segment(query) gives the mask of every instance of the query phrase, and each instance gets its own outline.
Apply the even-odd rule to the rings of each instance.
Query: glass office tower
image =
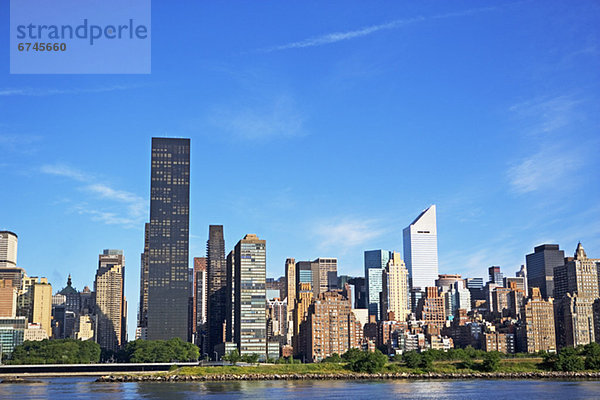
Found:
[[[187,342],[189,331],[188,327],[189,287],[188,277],[189,227],[190,143],[190,139],[152,138],[151,179],[150,224],[148,242],[148,285],[147,338],[151,340],[166,340],[177,337]]]

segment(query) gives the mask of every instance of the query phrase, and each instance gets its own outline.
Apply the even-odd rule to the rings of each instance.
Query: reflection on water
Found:
[[[557,381],[551,380],[535,381],[487,380],[409,381],[405,380],[385,381],[275,381],[241,382],[165,383],[93,383],[94,378],[57,378],[55,379],[44,379],[42,383],[32,384],[0,384],[0,399],[42,399],[46,398],[67,399],[164,399],[175,400],[203,398],[220,399],[258,399],[281,400],[297,399],[324,400],[342,399],[346,400],[377,399],[474,399],[481,400],[486,398],[514,400],[518,398],[537,399],[594,399],[600,397],[600,381]]]

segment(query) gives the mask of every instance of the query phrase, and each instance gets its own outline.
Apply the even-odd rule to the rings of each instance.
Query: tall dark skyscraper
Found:
[[[207,292],[208,296],[207,309],[207,313],[208,351],[212,354],[214,346],[224,341],[223,333],[224,329],[224,324],[226,320],[227,289],[227,268],[225,254],[225,247],[223,229],[223,225],[209,225],[209,238],[207,244],[207,271],[208,279]]]
[[[138,328],[146,330],[147,326],[148,296],[148,279],[149,257],[149,236],[150,224],[146,222],[144,232],[145,232],[144,239],[144,251],[141,255],[140,270],[140,292],[138,318]],[[141,336],[146,338],[146,332]]]
[[[564,251],[559,249],[559,245],[555,244],[543,244],[534,248],[534,253],[526,255],[527,277],[529,288],[538,287],[543,298],[554,297],[554,268],[565,264],[565,258]]]
[[[178,337],[185,341],[188,340],[189,275],[188,264],[189,242],[189,194],[190,172],[190,139],[152,138],[150,222],[148,244],[148,286],[147,339],[152,340],[165,340]]]

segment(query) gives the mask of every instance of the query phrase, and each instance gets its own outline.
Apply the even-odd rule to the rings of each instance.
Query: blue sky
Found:
[[[99,252],[105,248],[124,248],[127,263],[126,292],[129,302],[129,333],[133,335],[138,297],[139,255],[143,246],[143,224],[148,217],[151,136],[192,137],[190,256],[204,256],[209,224],[224,224],[228,252],[245,233],[255,233],[267,241],[268,275],[281,276],[285,258],[339,257],[339,273],[362,275],[363,250],[379,248],[402,250],[402,229],[430,204],[437,204],[440,272],[484,277],[488,266],[499,265],[512,276],[536,244],[556,242],[570,255],[581,240],[589,256],[600,258],[599,158],[600,140],[600,4],[592,1],[532,1],[510,2],[455,1],[393,2],[153,2],[151,75],[9,75],[7,40],[0,55],[0,174],[3,188],[0,204],[0,227],[19,234],[19,263],[30,275],[47,276],[58,290],[71,272],[75,287],[92,286]],[[8,21],[8,2],[1,2],[2,21]],[[2,23],[0,31],[7,38],[8,24]]]

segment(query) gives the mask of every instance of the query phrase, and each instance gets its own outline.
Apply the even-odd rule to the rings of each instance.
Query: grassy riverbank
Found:
[[[179,368],[170,372],[159,374],[165,376],[171,375],[190,376],[208,376],[259,374],[276,374],[280,375],[291,374],[346,374],[351,375],[356,374],[349,369],[347,363],[315,363],[313,364],[261,364],[254,366],[234,366],[190,367]],[[475,373],[480,371],[477,367],[477,360],[474,368],[463,368],[460,361],[435,361],[430,369],[409,368],[402,363],[387,363],[381,373],[411,373],[415,374],[436,373]],[[540,358],[529,358],[527,359],[507,359],[501,360],[497,372],[507,373],[547,371]]]

